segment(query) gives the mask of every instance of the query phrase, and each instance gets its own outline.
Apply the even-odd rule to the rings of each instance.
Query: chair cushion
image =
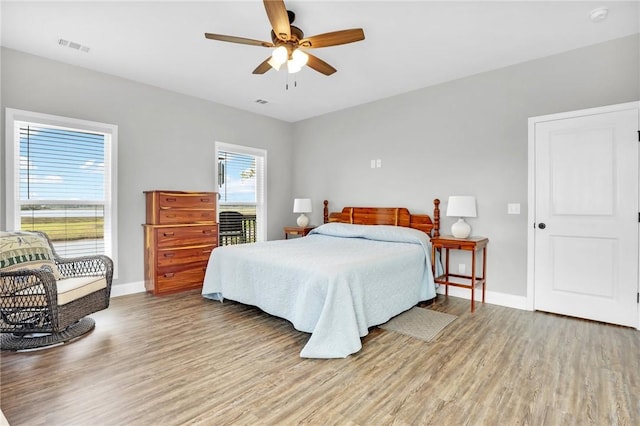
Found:
[[[107,287],[107,280],[103,277],[77,277],[67,278],[57,281],[58,299],[58,305],[63,305],[70,302]]]
[[[107,282],[104,277],[87,276],[89,277],[75,277],[62,279],[57,281],[57,301],[58,305],[63,305],[78,299],[96,291],[106,288]],[[47,304],[44,289],[41,284],[29,286],[12,294],[0,294],[0,297],[11,297],[14,299],[9,303],[14,307],[23,307],[46,306]]]
[[[0,269],[7,271],[12,271],[24,269],[35,269],[44,268],[51,271],[56,279],[60,279],[61,275],[55,263],[53,253],[47,239],[38,234],[24,231],[11,231],[13,232],[0,231]]]

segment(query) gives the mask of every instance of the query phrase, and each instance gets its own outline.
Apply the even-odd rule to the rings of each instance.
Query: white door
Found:
[[[534,309],[628,326],[638,327],[639,199],[639,113],[637,103],[620,106],[559,115],[530,120],[534,136],[535,173],[534,184]]]

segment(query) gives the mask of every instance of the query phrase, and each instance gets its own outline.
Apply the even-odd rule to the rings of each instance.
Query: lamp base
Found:
[[[297,222],[298,226],[303,228],[308,226],[307,225],[309,224],[309,218],[303,213],[297,218]]]
[[[465,222],[463,218],[459,218],[459,220],[452,225],[451,230],[452,233],[455,238],[461,238],[461,239],[469,237],[470,233],[471,233],[471,229],[470,225]]]

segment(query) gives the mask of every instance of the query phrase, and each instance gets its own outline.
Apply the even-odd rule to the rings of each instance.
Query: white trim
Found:
[[[140,281],[136,282],[128,283],[123,284],[113,285],[111,289],[111,298],[123,296],[132,294],[143,293],[146,291],[145,288],[144,281]]]
[[[256,168],[262,170],[262,183],[263,189],[256,194],[257,197],[256,204],[263,207],[256,210],[257,218],[257,223],[260,225],[257,227],[256,240],[259,242],[267,240],[267,163],[267,150],[245,146],[226,143],[225,142],[215,141],[215,165],[214,182],[216,190],[219,188],[218,183],[218,152],[221,150],[254,156],[263,160],[261,164],[256,164]]]
[[[10,108],[5,108],[5,163],[6,167],[5,178],[5,222],[4,229],[8,230],[15,229],[17,220],[15,213],[15,207],[19,200],[18,182],[16,180],[16,167],[19,167],[19,160],[15,157],[16,140],[19,136],[15,127],[15,121],[24,121],[65,128],[72,128],[105,134],[109,141],[110,150],[105,153],[105,161],[112,165],[109,171],[110,186],[106,188],[105,198],[110,202],[110,214],[105,216],[105,230],[109,229],[111,238],[105,240],[105,248],[114,262],[114,279],[118,278],[118,241],[117,170],[118,125],[103,123],[67,117]]]
[[[0,426],[9,426],[9,424],[4,414],[0,408]]]
[[[563,112],[539,116],[529,118],[529,123],[534,122],[541,122],[563,120],[569,118],[581,117],[584,116],[628,110],[635,110],[640,108],[640,101],[633,101],[633,102],[590,108],[579,110]]]
[[[527,293],[526,297],[528,310],[534,311],[534,274],[535,258],[534,254],[535,244],[535,231],[534,227],[535,221],[535,139],[535,124],[538,122],[533,118],[529,118],[528,123],[528,195],[527,226]]]
[[[485,303],[522,310],[529,310],[527,303],[527,298],[523,296],[519,296],[510,294],[490,291],[485,291]],[[468,289],[450,286],[449,289],[449,296],[457,297],[469,300],[471,299],[471,291]],[[476,289],[475,296],[476,306],[478,306],[477,302],[481,302],[482,298],[482,292]],[[437,294],[445,294],[445,289],[444,285],[440,285],[437,289]]]
[[[637,110],[640,122],[640,101],[630,102],[586,109],[533,117],[528,118],[528,203],[527,264],[527,288],[526,305],[528,310],[534,310],[534,287],[535,279],[534,272],[535,260],[534,256],[535,250],[535,234],[533,225],[535,221],[535,126],[539,123],[613,112],[628,110]],[[638,310],[638,323],[636,328],[640,331],[640,304]],[[638,269],[638,291],[640,291],[640,263]],[[638,231],[640,236],[640,224]],[[640,157],[638,163],[640,168]]]

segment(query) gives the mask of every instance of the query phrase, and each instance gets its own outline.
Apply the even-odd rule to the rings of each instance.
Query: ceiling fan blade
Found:
[[[307,53],[308,59],[307,66],[323,74],[328,76],[338,71],[333,67],[324,61],[313,55]]]
[[[228,42],[266,47],[274,47],[273,43],[269,42],[246,38],[233,36],[205,33],[205,37],[208,39]]]
[[[350,29],[326,33],[305,38],[299,41],[299,46],[307,48],[317,48],[326,47],[355,42],[363,40],[365,37],[363,29],[358,28],[356,29]]]
[[[271,58],[271,56],[270,56],[262,62],[253,72],[253,74],[263,74],[270,70],[272,68],[270,64],[268,62]]]
[[[279,40],[288,41],[291,37],[291,32],[288,14],[283,0],[263,0],[267,15],[276,36]]]

